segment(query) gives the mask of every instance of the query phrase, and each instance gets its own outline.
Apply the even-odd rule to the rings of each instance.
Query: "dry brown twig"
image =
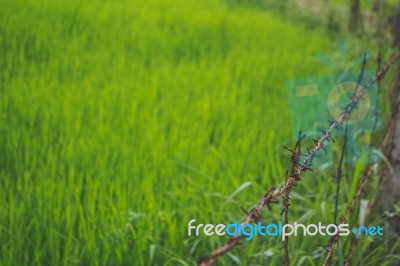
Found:
[[[242,223],[242,225],[260,221],[262,217],[261,212],[266,205],[270,211],[272,209],[271,204],[278,203],[277,198],[282,197],[284,220],[286,225],[288,222],[288,214],[290,203],[290,194],[293,188],[300,179],[301,175],[305,172],[311,169],[312,161],[322,149],[326,154],[325,143],[332,140],[331,136],[334,130],[342,130],[343,123],[347,120],[357,104],[367,92],[375,83],[383,78],[393,63],[400,58],[400,52],[392,56],[388,63],[383,66],[377,73],[375,77],[368,81],[365,87],[357,88],[350,103],[346,107],[344,112],[340,114],[336,121],[331,121],[328,128],[319,139],[314,140],[315,148],[308,149],[304,159],[300,163],[300,154],[301,156],[300,144],[305,136],[300,133],[294,149],[284,147],[292,153],[291,160],[292,165],[290,173],[287,173],[285,182],[283,186],[276,190],[273,189],[266,192],[256,207],[250,210],[249,212],[245,211],[247,215],[246,219]],[[230,251],[236,246],[241,244],[241,240],[244,236],[235,235],[230,238],[225,245],[217,249],[212,253],[200,258],[198,262],[199,266],[210,266],[214,264],[218,257]],[[373,171],[372,164],[366,170],[357,193],[341,221],[344,224],[353,211],[365,188]],[[324,265],[330,265],[331,260],[333,253],[333,247],[339,239],[339,235],[336,235],[331,238],[331,242],[328,248]],[[284,244],[284,259],[285,265],[289,265],[288,239],[286,236]]]

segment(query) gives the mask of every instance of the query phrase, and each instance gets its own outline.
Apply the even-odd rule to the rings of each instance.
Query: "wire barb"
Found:
[[[292,153],[291,158],[292,167],[290,173],[287,171],[285,175],[285,182],[282,187],[276,190],[272,189],[266,192],[256,207],[255,207],[248,212],[242,208],[243,211],[248,215],[242,224],[248,224],[258,220],[261,221],[261,211],[266,205],[271,211],[271,204],[278,203],[277,198],[281,197],[283,206],[282,213],[284,216],[284,223],[287,224],[288,220],[289,207],[291,202],[290,194],[292,189],[300,179],[302,173],[310,169],[311,164],[313,160],[322,149],[326,154],[327,152],[323,142],[331,140],[331,135],[333,130],[343,131],[343,123],[349,119],[350,114],[365,94],[375,83],[383,78],[391,66],[396,60],[400,59],[400,52],[391,57],[388,63],[382,66],[374,78],[370,79],[363,88],[358,88],[353,95],[351,103],[348,104],[348,110],[339,115],[338,119],[333,121],[329,121],[329,127],[319,139],[314,140],[315,147],[311,149],[307,147],[307,154],[302,154],[300,148],[301,141],[305,138],[305,134],[299,132],[297,141],[293,149],[286,147],[284,148]],[[223,255],[242,243],[240,240],[243,236],[236,235],[229,238],[226,244],[208,255],[200,258],[198,264],[201,266],[210,266],[214,264],[219,256]],[[373,168],[370,164],[366,170],[363,178],[352,202],[347,209],[345,214],[340,222],[345,224],[348,218],[355,208],[356,204],[360,199],[363,192],[373,172]],[[338,234],[331,237],[327,247],[327,254],[325,259],[324,266],[330,265],[333,253],[333,247],[339,240]],[[284,265],[289,266],[288,238],[286,236],[283,247],[284,253]],[[342,178],[342,170],[337,172]],[[306,157],[301,161],[301,156]],[[363,62],[363,70],[365,66],[365,62]]]

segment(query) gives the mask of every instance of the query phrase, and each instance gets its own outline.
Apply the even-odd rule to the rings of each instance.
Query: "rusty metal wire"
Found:
[[[331,133],[335,130],[343,130],[343,126],[350,116],[350,115],[362,98],[373,85],[384,77],[392,64],[400,58],[400,52],[393,55],[389,61],[377,72],[376,76],[370,79],[364,87],[357,86],[350,103],[345,107],[345,111],[338,116],[337,120],[329,121],[329,126],[326,130],[322,131],[322,135],[320,138],[313,140],[315,145],[312,149],[307,148],[307,154],[301,154],[300,145],[305,136],[300,132],[294,148],[285,147],[291,154],[291,171],[286,173],[285,182],[279,189],[272,189],[266,192],[257,205],[249,211],[245,211],[247,216],[242,225],[251,223],[261,221],[262,217],[262,209],[266,206],[270,211],[272,204],[280,202],[276,198],[282,198],[284,220],[285,224],[288,223],[288,217],[290,202],[291,201],[290,194],[293,188],[300,179],[302,174],[307,171],[312,171],[312,165],[313,161],[322,150],[327,153],[325,146],[326,142],[333,141]],[[230,238],[225,245],[217,249],[211,253],[200,258],[198,262],[198,266],[210,266],[214,264],[219,256],[221,256],[241,244],[241,240],[243,236],[235,235]],[[369,165],[366,170],[356,194],[340,222],[345,224],[353,211],[371,177],[373,170],[372,165]],[[325,260],[324,265],[330,265],[333,253],[334,246],[339,239],[339,234],[332,237],[327,249],[327,254]],[[285,265],[289,266],[289,260],[288,241],[286,236],[284,244],[284,261]]]

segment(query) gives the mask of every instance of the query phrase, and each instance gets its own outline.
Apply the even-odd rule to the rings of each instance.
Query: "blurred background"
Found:
[[[319,0],[299,0],[277,1],[268,0],[84,1],[42,1],[0,0],[0,265],[195,265],[199,257],[224,244],[228,237],[187,237],[187,224],[192,218],[201,223],[228,223],[242,220],[245,215],[239,208],[252,208],[267,190],[283,184],[285,171],[290,165],[290,155],[282,147],[293,143],[285,82],[290,79],[360,69],[360,64],[353,64],[367,48],[373,52],[367,66],[376,70],[379,51],[386,59],[400,41],[400,5],[398,1]],[[290,219],[304,223],[333,222],[336,182],[331,176],[336,171],[334,166],[307,175],[293,192]],[[219,259],[218,265],[281,265],[283,261],[281,239],[258,237]],[[385,232],[385,237],[365,238],[358,247],[352,262],[356,265],[398,265],[398,243],[396,235]],[[292,265],[322,265],[328,237],[291,237],[289,246]],[[342,214],[354,195],[363,163],[347,168],[340,195],[339,209]],[[384,127],[389,119],[389,91],[393,72],[382,82],[381,104]],[[340,242],[334,257],[333,265],[341,265],[352,241],[348,238]],[[271,223],[281,221],[281,206],[277,204],[271,212],[265,212],[264,220]],[[386,225],[380,211],[370,213],[368,223]],[[334,67],[319,60],[316,54],[323,54],[341,67]],[[339,50],[338,40],[346,40],[346,54]],[[333,156],[338,156],[339,146],[331,150]]]

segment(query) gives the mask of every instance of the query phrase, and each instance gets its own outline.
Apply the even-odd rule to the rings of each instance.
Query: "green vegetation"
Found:
[[[315,59],[315,53],[335,51],[337,43],[323,30],[314,31],[292,22],[287,22],[265,9],[221,1],[117,1],[91,2],[21,1],[1,1],[0,23],[0,265],[194,265],[198,257],[225,243],[228,237],[187,237],[187,223],[191,218],[204,223],[226,223],[243,219],[239,206],[251,208],[268,188],[282,185],[285,169],[290,165],[288,153],[281,148],[292,143],[285,83],[287,79],[330,72],[331,70]],[[319,221],[332,222],[335,184],[330,176],[332,170],[309,174],[294,191],[291,218],[305,223]],[[277,238],[257,238],[218,260],[221,265],[278,264],[282,264],[281,241]],[[320,265],[328,239],[321,237],[311,238],[298,236],[290,239],[292,265]],[[362,250],[375,247],[366,254],[358,253],[355,260],[364,259],[365,265],[388,265],[394,260],[389,257],[383,262],[382,256],[390,252],[386,239],[365,239]],[[348,170],[341,195],[342,211],[355,191],[353,181],[359,177]],[[264,213],[264,219],[273,222],[281,221],[281,206],[275,206],[273,211]],[[339,247],[337,262],[349,243],[348,238]],[[369,47],[353,46],[355,54]],[[350,39],[350,45],[359,43]]]

